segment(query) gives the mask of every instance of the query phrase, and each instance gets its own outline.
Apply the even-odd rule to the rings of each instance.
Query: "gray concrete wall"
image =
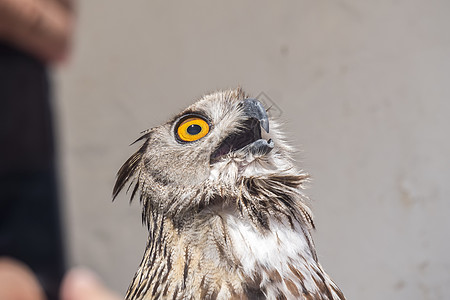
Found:
[[[58,71],[58,113],[66,214],[67,238],[72,265],[86,265],[99,272],[109,286],[124,293],[140,260],[145,246],[146,232],[141,226],[139,204],[128,206],[128,196],[122,195],[111,204],[111,192],[116,171],[135,148],[128,146],[141,131],[161,123],[207,91],[240,85],[254,95],[264,92],[281,110],[286,129],[293,143],[300,149],[299,165],[312,174],[314,181],[310,190],[317,227],[315,237],[321,262],[350,299],[447,299],[450,292],[450,244],[449,240],[450,184],[450,2],[446,0],[316,1],[190,1],[178,2],[138,0],[128,1],[109,0],[79,2],[79,23],[71,64]]]

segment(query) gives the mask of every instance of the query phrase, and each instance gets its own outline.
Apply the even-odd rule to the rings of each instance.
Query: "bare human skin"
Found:
[[[112,291],[106,288],[102,283],[99,277],[91,271],[87,269],[83,268],[75,268],[68,272],[65,277],[61,288],[60,299],[65,300],[119,300],[123,299],[119,295]]]
[[[0,258],[0,299],[19,300],[45,300],[45,295],[39,283],[30,269],[24,264],[11,258]]]
[[[43,290],[31,269],[19,261],[8,257],[0,257],[0,299],[17,300],[47,300]],[[84,268],[74,268],[65,275],[60,293],[60,299],[65,300],[119,300],[123,298],[107,288],[96,274],[89,270]]]
[[[66,1],[40,0],[0,0],[0,39],[17,47],[35,56],[48,63],[57,63],[65,60],[68,54],[73,27],[74,15],[70,3]]]

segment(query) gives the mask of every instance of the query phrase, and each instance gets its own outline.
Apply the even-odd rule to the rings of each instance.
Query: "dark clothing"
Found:
[[[50,300],[57,300],[59,285],[65,270],[63,252],[55,170],[54,141],[53,137],[48,73],[44,64],[30,56],[0,42],[0,256],[11,256],[27,264],[35,273],[42,284]]]
[[[47,169],[53,162],[54,152],[49,97],[49,85],[46,67],[42,63],[27,55],[0,43],[0,173]]]

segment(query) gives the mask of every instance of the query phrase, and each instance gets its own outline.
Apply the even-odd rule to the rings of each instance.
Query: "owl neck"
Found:
[[[234,297],[241,299],[277,298],[281,293],[288,295],[286,299],[298,299],[302,293],[314,295],[319,290],[313,288],[315,279],[323,282],[328,277],[323,272],[315,257],[308,231],[298,221],[291,224],[272,218],[268,220],[268,227],[263,229],[248,218],[228,209],[217,208],[206,210],[181,228],[175,226],[173,221],[158,215],[152,216],[147,247],[140,267],[128,291],[126,299],[150,299],[164,297],[176,299],[188,298],[201,299],[209,298],[226,299]],[[332,297],[323,299],[341,299]]]

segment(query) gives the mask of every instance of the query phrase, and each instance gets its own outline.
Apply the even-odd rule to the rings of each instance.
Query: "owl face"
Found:
[[[265,109],[258,100],[251,99],[239,89],[213,93],[205,96],[187,108],[167,123],[152,129],[143,137],[146,141],[139,151],[120,170],[116,188],[120,187],[120,177],[123,172],[123,182],[136,175],[136,188],[145,194],[145,201],[149,201],[150,210],[157,207],[166,211],[178,211],[189,206],[197,207],[206,205],[214,199],[224,198],[224,190],[228,196],[239,192],[239,183],[245,178],[273,173],[281,167],[288,170],[290,166],[288,148],[281,139],[277,125],[271,120],[269,133],[269,120]]]

